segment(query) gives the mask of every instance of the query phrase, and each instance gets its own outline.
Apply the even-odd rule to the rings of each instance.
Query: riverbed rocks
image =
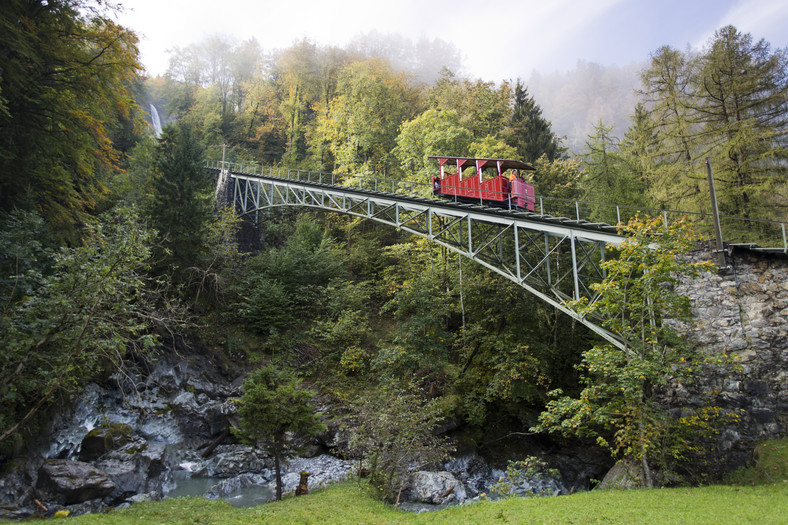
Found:
[[[228,478],[243,473],[254,473],[263,471],[273,467],[273,459],[258,449],[245,445],[235,444],[237,445],[222,445],[218,446],[214,455],[203,463],[205,465],[191,468],[200,468],[204,475],[210,477]]]
[[[440,505],[452,503],[461,503],[465,501],[467,497],[466,491],[464,485],[454,475],[447,471],[432,472],[430,471],[418,471],[413,474],[412,483],[410,490],[410,500],[418,502]]]
[[[37,498],[48,510],[49,515],[58,510],[67,510],[73,515],[125,506],[138,501],[156,500],[178,492],[178,485],[202,487],[190,495],[227,499],[235,504],[260,504],[274,493],[273,461],[266,451],[237,442],[229,429],[237,424],[237,409],[233,399],[241,396],[240,377],[227,378],[201,369],[212,364],[184,361],[175,355],[163,355],[146,368],[140,366],[137,375],[87,387],[70,412],[62,411],[53,418],[52,442],[20,464],[14,476],[5,476],[0,483],[0,518],[19,518],[43,512],[34,502]],[[348,409],[318,398],[318,408],[332,424],[315,441],[299,443],[309,447],[309,457],[287,458],[283,465],[284,493],[295,491],[302,471],[309,473],[309,490],[355,477],[359,466],[359,458],[346,457],[352,427],[347,424]],[[413,498],[429,506],[460,503],[487,490],[499,471],[491,468],[478,455],[471,459],[456,461],[442,471],[418,473],[416,485],[403,493],[403,500]],[[80,483],[70,487],[66,480],[80,478]],[[67,473],[82,469],[78,477]]]
[[[85,462],[61,459],[52,459],[45,461],[38,473],[36,487],[46,500],[50,500],[67,505],[81,503],[91,500],[100,499],[112,493],[116,486],[106,473]]]

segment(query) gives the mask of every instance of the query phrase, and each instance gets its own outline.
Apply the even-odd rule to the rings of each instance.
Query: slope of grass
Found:
[[[600,523],[685,524],[740,524],[744,523],[775,524],[788,523],[788,482],[753,487],[735,486],[713,486],[697,488],[589,492],[568,496],[525,499],[514,498],[495,502],[484,502],[446,509],[435,513],[411,514],[399,511],[369,497],[360,485],[349,482],[301,497],[251,508],[237,509],[224,502],[209,501],[199,498],[178,498],[164,501],[137,504],[129,508],[101,515],[88,515],[71,519],[70,523],[119,525],[139,523],[180,524],[247,524],[251,523],[282,524],[369,524],[517,523],[574,524]]]
[[[745,485],[755,485],[767,483],[777,483],[788,479],[788,438],[784,438],[762,442],[755,448],[753,465],[734,471],[725,478],[726,483]]]

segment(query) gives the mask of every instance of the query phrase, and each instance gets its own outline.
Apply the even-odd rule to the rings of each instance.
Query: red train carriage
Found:
[[[521,171],[535,171],[534,167],[526,163],[515,160],[455,157],[441,156],[430,156],[427,158],[438,159],[440,166],[440,177],[433,177],[433,194],[439,197],[464,202],[484,203],[490,205],[524,209],[535,211],[535,193],[533,185],[523,181]],[[469,176],[462,178],[465,170],[471,171]]]

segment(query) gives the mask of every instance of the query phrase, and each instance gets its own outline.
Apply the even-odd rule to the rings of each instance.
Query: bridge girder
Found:
[[[566,301],[586,297],[591,304],[598,299],[591,285],[604,280],[605,274],[600,264],[604,259],[605,245],[622,243],[623,237],[600,228],[584,228],[569,219],[541,216],[528,212],[490,208],[312,182],[240,173],[225,173],[232,185],[232,202],[241,215],[256,214],[261,210],[285,206],[296,206],[332,211],[376,221],[428,239],[476,262],[519,285],[535,296],[572,317],[618,347],[623,348],[623,343],[618,337],[600,326],[601,319],[583,316],[565,305]]]

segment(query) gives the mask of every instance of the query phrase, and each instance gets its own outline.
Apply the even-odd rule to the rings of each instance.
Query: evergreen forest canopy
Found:
[[[375,35],[362,37],[346,49],[322,46],[304,39],[283,50],[265,51],[253,40],[238,43],[215,37],[173,51],[167,76],[146,79],[139,64],[135,33],[112,22],[110,7],[85,0],[8,1],[0,16],[0,286],[3,308],[0,331],[6,346],[0,365],[0,448],[9,455],[40,429],[52,404],[79,392],[86,382],[124,368],[124,359],[171,347],[173,334],[194,333],[219,354],[250,366],[264,361],[295,371],[335,400],[358,402],[360,414],[373,414],[394,406],[428,407],[422,427],[448,417],[479,447],[493,434],[518,433],[538,423],[551,432],[574,416],[572,396],[598,386],[609,398],[600,413],[615,405],[666,421],[642,394],[645,388],[637,375],[626,378],[627,400],[580,372],[603,361],[631,373],[630,363],[566,317],[529,297],[524,290],[438,247],[387,228],[343,217],[290,210],[267,216],[261,226],[265,243],[252,255],[237,246],[238,219],[229,211],[213,211],[213,182],[201,167],[206,157],[216,158],[227,143],[229,160],[259,162],[352,175],[367,174],[424,182],[437,170],[427,155],[517,158],[537,166],[532,180],[539,194],[659,208],[707,210],[704,163],[708,156],[714,165],[722,213],[747,217],[786,220],[788,84],[787,52],[729,27],[721,28],[702,51],[692,55],[666,47],[656,50],[645,70],[629,127],[621,140],[600,120],[583,155],[571,157],[524,82],[473,80],[456,75],[457,52],[437,40],[408,47]],[[698,458],[660,458],[650,443],[670,440],[670,424],[644,441],[627,425],[617,427],[629,441],[608,437],[601,416],[593,432],[617,454],[629,452],[657,467],[680,469]],[[154,103],[169,124],[157,140],[144,123],[147,105]],[[652,384],[666,384],[674,362],[645,362]],[[391,428],[372,429],[365,447],[391,433]],[[564,393],[539,422],[550,391]],[[651,339],[631,343],[645,354],[659,342]],[[401,474],[400,465],[392,464],[389,481]],[[682,301],[660,290],[669,306]],[[653,235],[658,225],[645,222],[645,234]],[[424,428],[412,428],[413,436],[430,436]]]

